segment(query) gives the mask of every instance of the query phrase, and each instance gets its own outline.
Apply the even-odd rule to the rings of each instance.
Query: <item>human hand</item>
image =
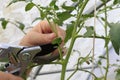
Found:
[[[25,46],[35,46],[47,44],[52,43],[53,40],[58,37],[61,37],[62,41],[61,46],[60,44],[61,48],[63,48],[65,35],[66,35],[65,31],[53,23],[51,23],[52,26],[56,26],[56,30],[57,34],[53,31],[50,25],[47,21],[42,21],[40,22],[34,27],[24,36],[20,42],[20,45]],[[58,53],[58,49],[56,49],[56,50],[52,52],[52,53],[56,55],[56,54],[60,54]],[[64,54],[66,51],[66,49],[63,49]]]
[[[1,72],[0,70],[0,80],[24,80],[22,78],[15,76],[9,73]]]
[[[20,43],[20,45],[27,46],[33,46],[46,44],[50,43],[57,37],[61,37],[61,38],[63,41],[61,45],[62,47],[64,45],[65,31],[53,23],[51,23],[51,25],[56,26],[57,34],[53,32],[53,31],[50,25],[47,21],[42,21],[39,23],[28,32],[23,38]]]

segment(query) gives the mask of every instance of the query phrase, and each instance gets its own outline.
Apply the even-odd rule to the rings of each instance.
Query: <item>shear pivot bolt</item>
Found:
[[[31,57],[29,53],[25,53],[22,55],[22,59],[25,60],[29,60],[30,58]]]

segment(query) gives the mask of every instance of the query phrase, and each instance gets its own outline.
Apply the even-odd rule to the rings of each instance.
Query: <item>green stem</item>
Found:
[[[70,46],[68,50],[67,55],[64,61],[63,60],[62,69],[61,76],[61,80],[64,80],[65,78],[65,74],[67,66],[68,61],[73,47],[75,40],[75,38],[72,38]]]
[[[54,24],[52,26],[52,24],[48,18],[46,13],[45,15],[45,19],[46,18],[53,32],[58,36],[57,28],[57,24],[52,23]],[[62,55],[62,50],[59,44],[58,49],[60,55],[60,59],[63,60]],[[35,3],[35,5],[38,9],[41,13],[42,12],[41,8],[37,5]],[[53,8],[54,16],[55,18],[56,15],[54,9]]]
[[[58,36],[57,28],[57,24],[52,23],[54,24],[52,26],[52,24],[48,18],[46,13],[45,15],[45,19],[46,18],[53,32]],[[60,55],[60,59],[63,60],[62,55],[62,50],[59,44],[58,49]],[[34,4],[37,8],[39,11],[39,12],[43,12],[41,8],[40,9],[40,4],[39,6],[35,4]],[[54,10],[53,8],[54,16],[56,19],[56,15]]]
[[[57,28],[55,27],[58,25],[54,24],[52,25],[50,21],[47,17],[46,15],[46,18],[48,22],[49,23],[51,28],[54,33],[58,36]]]
[[[60,64],[61,65],[63,63],[59,62],[52,62],[47,64]]]
[[[68,50],[66,57],[62,64],[62,69],[61,76],[61,80],[64,80],[65,79],[65,75],[68,62],[69,59],[74,45],[74,43],[76,39],[76,35],[77,27],[80,21],[79,21],[82,15],[82,13],[86,5],[89,0],[85,0],[85,1],[81,7],[80,11],[78,12],[77,19],[74,25],[74,29],[72,33],[72,37],[69,49]]]
[[[50,25],[53,32],[56,32],[54,33],[58,36],[57,30],[56,27],[58,25],[54,24],[52,25],[49,19],[48,18],[46,13],[45,12],[45,17]],[[39,6],[35,4],[34,4],[41,14],[41,12],[43,12],[41,8],[40,9],[40,4]]]
[[[79,70],[76,68],[73,73],[69,76],[67,80],[71,80],[69,79]]]
[[[109,37],[99,36],[94,36],[96,38],[101,39],[105,39],[109,40],[110,38]],[[80,37],[87,38],[93,38],[93,36],[86,36],[82,35],[78,35],[75,37],[80,38],[78,37],[82,38]]]
[[[63,58],[63,54],[62,56],[63,52],[62,54],[62,49],[59,44],[58,49],[58,51],[60,55],[60,60],[64,61],[62,60],[65,60]]]
[[[78,60],[76,68],[73,73],[69,76],[67,80],[71,80],[70,79],[78,70],[79,62],[81,58],[82,57],[78,58]]]
[[[94,76],[95,79],[93,80],[98,80],[97,76],[93,73],[90,71],[82,69],[78,69],[81,71],[88,72],[89,73],[93,76]]]
[[[14,25],[19,29],[25,34],[27,34],[22,30],[21,30],[17,24],[9,20],[8,21],[8,22]]]
[[[109,57],[108,44],[106,47],[106,51],[107,59],[106,70],[104,80],[107,80],[107,76],[109,67]],[[104,4],[105,8],[105,35],[107,38],[107,11],[106,6],[107,8],[106,4],[106,0],[105,0]],[[108,39],[105,39],[105,43],[107,40]]]

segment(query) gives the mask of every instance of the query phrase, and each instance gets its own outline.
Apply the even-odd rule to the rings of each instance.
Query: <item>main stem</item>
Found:
[[[62,66],[61,79],[62,80],[66,79],[65,78],[65,74],[67,66],[68,61],[73,47],[74,43],[76,38],[72,38],[70,46],[67,53],[68,54],[66,58],[63,62]]]
[[[105,79],[103,80],[107,80],[107,76],[109,67],[109,55],[108,46],[107,44],[106,49],[107,61],[105,62],[107,62],[106,67],[105,78],[104,76]],[[108,1],[105,0],[104,4],[105,8],[105,35],[107,38],[107,16],[106,3]],[[104,40],[107,41],[107,39]]]
[[[71,41],[70,46],[67,53],[66,52],[67,55],[65,59],[65,60],[62,61],[62,69],[61,76],[61,80],[65,80],[65,75],[68,62],[69,59],[74,45],[74,43],[77,37],[76,38],[77,34],[76,33],[78,24],[81,23],[79,21],[82,15],[82,13],[86,5],[89,0],[85,0],[85,1],[81,7],[80,11],[78,12],[77,19],[74,25],[74,29],[72,33],[72,37]]]

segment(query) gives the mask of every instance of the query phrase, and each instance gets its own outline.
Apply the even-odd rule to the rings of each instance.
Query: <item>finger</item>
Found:
[[[32,29],[41,33],[49,33],[53,32],[51,27],[49,23],[47,22],[49,21],[42,21],[36,25],[36,26]]]
[[[37,35],[29,38],[34,41],[30,41],[32,42],[36,45],[47,44],[52,42],[56,36],[56,34],[54,33],[45,34],[41,34],[36,32],[34,32],[30,34],[32,34]]]
[[[0,80],[24,80],[22,78],[15,76],[9,73],[5,73],[0,71]]]
[[[4,73],[0,71],[0,80],[5,80],[6,78],[6,77],[5,73]]]
[[[58,27],[57,30],[58,28],[57,32],[58,30],[58,37],[62,37],[60,38],[64,41],[66,33],[65,30],[62,29]]]
[[[44,45],[42,44],[47,44],[52,42],[56,36],[56,34],[55,33],[43,34],[37,32],[31,31],[33,32],[28,33],[21,41],[20,45],[32,46],[37,45],[42,45],[40,44]],[[27,41],[27,42],[26,43],[26,41]]]
[[[21,77],[15,76],[11,74],[8,74],[8,79],[6,80],[23,80]]]
[[[52,27],[52,23],[48,23],[48,21],[42,21],[40,24],[41,29],[42,33],[49,33],[53,32]]]

